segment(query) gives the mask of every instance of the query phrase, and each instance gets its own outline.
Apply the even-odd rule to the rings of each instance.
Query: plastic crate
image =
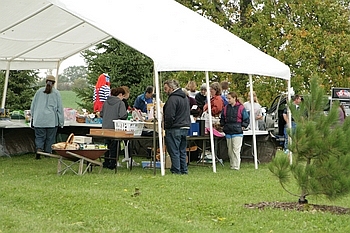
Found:
[[[152,161],[143,161],[141,162],[142,168],[153,168],[154,166],[154,162]],[[155,165],[157,169],[158,168],[161,168],[161,164],[158,160]]]
[[[115,130],[119,130],[133,132],[134,136],[141,136],[144,125],[144,122],[133,121],[123,120],[113,120],[115,128]]]

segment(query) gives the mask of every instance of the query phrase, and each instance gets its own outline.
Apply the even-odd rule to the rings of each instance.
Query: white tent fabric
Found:
[[[50,69],[55,69],[61,61],[77,53],[109,38],[109,35],[84,22],[72,15],[51,4],[50,2],[43,0],[31,0],[30,2],[23,0],[0,0],[0,70],[6,70],[9,61],[11,70]]]
[[[101,0],[98,4],[94,1],[49,0],[53,3],[83,20],[108,33],[112,36],[152,58],[158,71],[174,71],[178,70],[201,71],[214,71],[256,74],[281,78],[289,80],[290,74],[289,68],[285,64],[266,54],[216,24],[174,1],[170,0],[149,0],[117,1]]]
[[[109,38],[114,37],[150,57],[154,62],[157,95],[159,99],[158,71],[178,71],[182,70],[197,71],[214,71],[240,73],[269,76],[280,78],[290,81],[290,68],[276,59],[266,54],[224,29],[178,3],[172,0],[98,0],[31,0],[29,5],[27,0],[0,0],[1,7],[0,12],[0,69],[13,69],[20,70],[44,68],[57,68],[62,60]]]

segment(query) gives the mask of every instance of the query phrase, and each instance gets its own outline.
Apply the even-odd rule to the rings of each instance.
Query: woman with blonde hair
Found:
[[[196,94],[200,91],[197,90],[197,86],[195,81],[189,81],[187,85],[186,84],[186,88],[188,92],[189,97],[195,98]]]

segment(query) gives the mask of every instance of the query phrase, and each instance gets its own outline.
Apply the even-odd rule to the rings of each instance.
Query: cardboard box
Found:
[[[134,137],[134,135],[132,131],[125,131],[110,129],[90,129],[90,135],[103,136],[113,138],[130,138]]]
[[[169,155],[167,154],[165,157],[165,167],[166,169],[170,169],[172,164],[171,161],[171,159]],[[188,156],[186,156],[186,162],[188,165]]]
[[[82,136],[74,136],[74,138],[73,142],[78,143],[85,143],[89,144],[92,143],[92,137]]]
[[[166,169],[170,169],[171,167],[171,163],[172,165],[171,160],[171,159],[169,155],[166,155],[165,160],[165,167]]]
[[[98,149],[99,149],[97,145],[97,149],[95,144],[84,144],[83,147],[83,149],[87,150]]]

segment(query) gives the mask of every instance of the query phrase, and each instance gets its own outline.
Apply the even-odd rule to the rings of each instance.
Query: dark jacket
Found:
[[[207,99],[206,99],[207,97],[203,95],[199,92],[199,94],[198,92],[195,96],[195,98],[197,105],[201,110],[202,112],[203,110],[203,108],[205,104]]]
[[[119,119],[123,120],[127,119],[127,113],[124,102],[122,100],[115,96],[109,96],[103,105],[100,114],[103,119],[102,124],[102,128],[107,129],[114,129],[114,124],[113,120],[117,120]]]
[[[222,112],[220,120],[220,125],[223,126],[223,130],[225,134],[231,135],[236,134],[243,134],[243,132],[242,127],[247,128],[250,122],[250,120],[249,115],[242,104],[240,102],[236,102],[236,103],[233,107],[230,103],[226,106],[225,106]]]
[[[133,107],[140,110],[145,113],[147,113],[147,104],[154,102],[152,98],[146,99],[146,92],[144,93],[139,95],[135,100],[134,105]]]
[[[188,101],[186,94],[181,90],[183,89],[179,88],[169,95],[168,99],[165,104],[163,108],[164,122],[164,128],[166,129],[177,128],[186,127],[190,127],[191,122],[190,121],[190,112],[189,99]]]

